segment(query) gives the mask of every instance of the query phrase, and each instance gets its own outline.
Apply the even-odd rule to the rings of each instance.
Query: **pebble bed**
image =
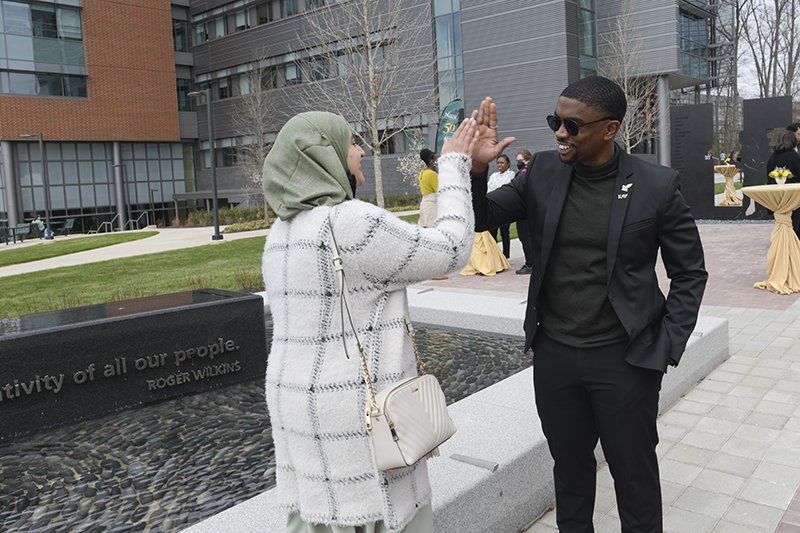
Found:
[[[221,389],[184,397],[59,428],[0,445],[0,531],[11,533],[100,532],[176,532],[275,486],[273,440],[263,393],[263,379]],[[531,356],[522,352],[522,339],[419,327],[416,338],[428,372],[438,377],[450,404],[532,365]]]

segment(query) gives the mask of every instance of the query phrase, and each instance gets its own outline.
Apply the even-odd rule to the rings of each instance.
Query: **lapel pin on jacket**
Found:
[[[622,184],[621,189],[624,194],[618,194],[618,199],[623,199],[627,197],[629,189],[632,187],[633,183],[630,183],[626,184]]]

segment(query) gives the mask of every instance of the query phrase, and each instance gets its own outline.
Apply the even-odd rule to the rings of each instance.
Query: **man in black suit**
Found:
[[[658,399],[663,374],[669,365],[677,365],[696,322],[707,277],[697,226],[679,190],[679,172],[632,157],[613,142],[627,108],[624,92],[612,81],[595,76],[573,83],[562,92],[553,114],[546,119],[557,140],[557,150],[535,153],[524,174],[486,195],[486,163],[515,139],[497,140],[497,108],[488,97],[473,114],[479,124],[479,139],[473,159],[472,186],[477,232],[523,218],[528,221],[534,259],[525,320],[526,348],[534,350],[534,386],[538,412],[555,462],[554,473],[557,502],[557,522],[561,532],[593,532],[592,519],[596,486],[596,462],[593,452],[599,437],[613,477],[623,533],[662,532],[661,495],[656,451]],[[666,299],[659,289],[655,266],[659,250],[671,282]]]

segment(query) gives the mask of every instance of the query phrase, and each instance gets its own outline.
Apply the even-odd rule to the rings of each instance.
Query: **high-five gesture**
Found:
[[[493,161],[512,143],[517,139],[514,137],[508,137],[498,142],[497,133],[497,108],[490,97],[487,97],[481,102],[480,109],[472,111],[472,118],[476,121],[478,132],[478,137],[472,155],[473,160],[472,171],[477,173],[484,172],[488,169],[488,164]]]

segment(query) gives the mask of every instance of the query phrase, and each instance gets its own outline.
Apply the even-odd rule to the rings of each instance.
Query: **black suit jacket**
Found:
[[[624,356],[631,365],[663,371],[671,364],[677,365],[695,325],[707,278],[701,241],[695,222],[679,190],[679,173],[673,169],[649,164],[621,150],[609,225],[607,252],[608,297],[630,339]],[[485,175],[473,175],[472,183],[477,232],[526,218],[530,233],[533,262],[525,321],[526,350],[530,348],[539,322],[539,299],[544,275],[573,173],[573,167],[562,162],[556,151],[535,153],[525,172],[507,184],[487,195]],[[666,299],[659,289],[655,266],[659,249],[671,284]],[[594,223],[589,212],[585,223]]]

